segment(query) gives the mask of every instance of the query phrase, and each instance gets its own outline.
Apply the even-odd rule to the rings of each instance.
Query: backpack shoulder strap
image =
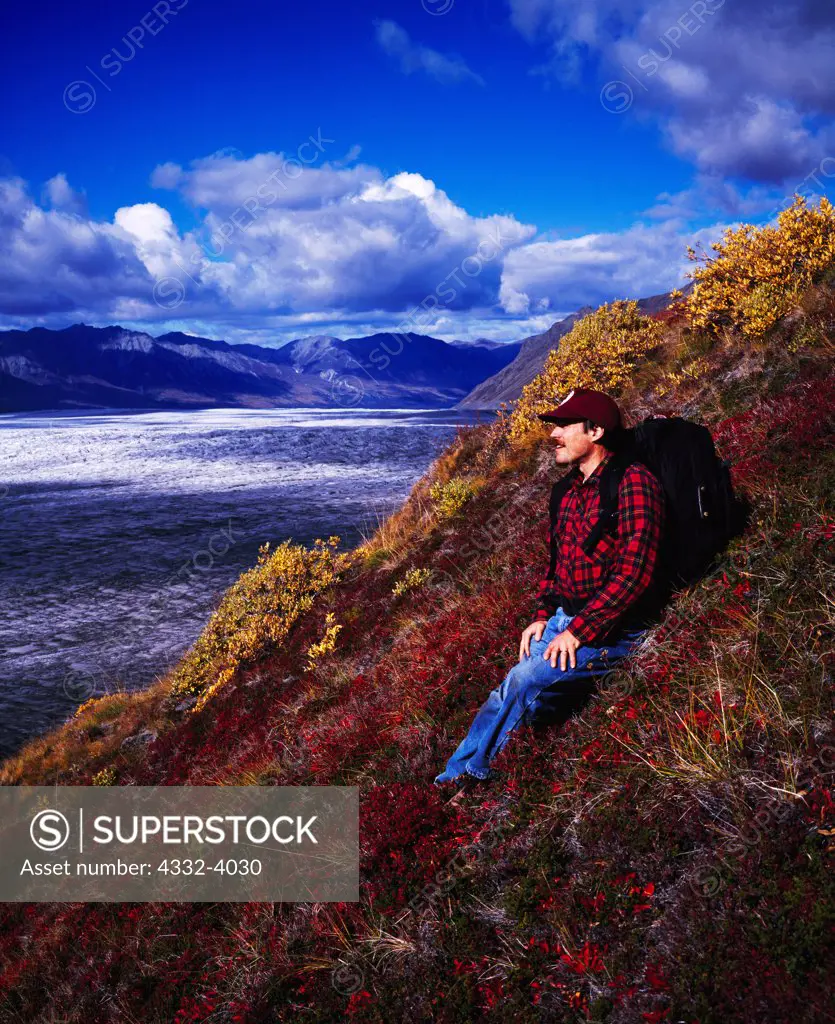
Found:
[[[583,551],[588,555],[592,553],[605,532],[615,533],[617,529],[618,515],[618,497],[620,485],[626,470],[634,460],[629,456],[616,454],[602,472],[599,485],[600,491],[600,510],[597,522],[582,546]]]
[[[549,542],[550,554],[548,574],[547,578],[553,581],[556,568],[558,544],[556,529],[559,519],[562,502],[572,485],[573,473],[569,472],[554,483],[552,487],[549,503]]]

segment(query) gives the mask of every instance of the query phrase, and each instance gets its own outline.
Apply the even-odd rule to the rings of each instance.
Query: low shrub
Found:
[[[704,263],[690,274],[696,285],[684,303],[692,325],[718,333],[724,329],[736,329],[749,338],[760,338],[798,303],[803,292],[827,274],[835,262],[835,207],[824,197],[817,207],[808,207],[805,198],[798,195],[791,206],[780,213],[777,227],[744,225],[725,231],[723,242],[712,243],[713,257],[688,247],[689,259]]]
[[[401,596],[409,590],[419,588],[428,580],[432,573],[429,568],[415,568],[409,570],[403,579],[398,581],[392,589],[392,593],[396,596]]]
[[[478,484],[470,479],[455,476],[445,482],[437,481],[430,487],[430,495],[435,516],[441,521],[452,518],[460,512],[463,507],[478,491]]]
[[[313,605],[314,596],[335,582],[348,564],[349,556],[334,551],[340,538],[333,536],[326,541],[317,538],[312,549],[286,541],[270,553],[268,544],[261,546],[257,565],[242,575],[228,591],[198,640],[176,668],[172,682],[172,691],[177,695],[199,695],[192,711],[198,711],[224,686],[240,667],[283,641],[298,618]]]

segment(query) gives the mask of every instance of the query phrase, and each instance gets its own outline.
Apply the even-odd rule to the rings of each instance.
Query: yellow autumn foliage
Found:
[[[399,580],[392,589],[392,593],[397,597],[401,596],[409,590],[419,588],[429,579],[432,574],[431,569],[425,567],[421,568],[414,567],[408,570],[403,579]]]
[[[796,195],[791,206],[779,213],[777,227],[744,225],[736,229],[727,229],[723,240],[710,246],[717,255],[698,254],[688,246],[690,260],[704,263],[690,274],[696,285],[684,304],[692,325],[717,333],[724,328],[739,330],[748,337],[760,337],[795,305],[803,291],[820,279],[835,262],[835,208],[823,197],[818,206],[808,206],[804,197]]]
[[[335,582],[350,560],[350,555],[334,551],[340,537],[332,536],[327,541],[316,539],[313,549],[286,541],[270,552],[268,543],[260,547],[257,565],[242,575],[226,593],[198,640],[175,669],[172,682],[172,692],[177,695],[199,695],[193,711],[200,711],[209,699],[223,687],[241,666],[283,642],[297,619],[312,606],[315,595]]]
[[[463,507],[478,491],[485,481],[481,478],[469,479],[462,477],[452,477],[447,482],[435,481],[430,488],[430,497],[435,515],[441,521],[451,518],[457,514]]]
[[[656,392],[660,397],[670,392],[684,383],[699,380],[710,372],[710,365],[704,357],[699,356],[686,363],[677,370],[668,370],[656,386]]]
[[[88,699],[79,706],[74,713],[75,718],[79,717],[93,706],[98,703],[101,697],[95,696]]]
[[[641,314],[636,301],[616,300],[599,308],[581,319],[549,354],[542,372],[525,386],[515,408],[507,419],[507,437],[513,445],[534,430],[542,431],[544,423],[536,418],[538,414],[556,406],[569,391],[578,387],[588,387],[604,391],[615,397],[628,381],[636,363],[662,341],[663,332],[661,323]]]
[[[335,622],[335,616],[334,612],[327,612],[325,623],[325,632],[320,640],[310,646],[307,651],[308,668],[312,670],[322,656],[332,652],[335,648],[337,636],[344,626]]]

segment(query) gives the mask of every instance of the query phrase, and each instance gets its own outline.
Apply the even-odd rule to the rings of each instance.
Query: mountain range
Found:
[[[246,343],[236,344],[174,332],[157,337],[116,326],[97,328],[79,323],[59,331],[41,328],[0,332],[0,412],[97,408],[132,409],[230,407],[329,407],[494,409],[519,397],[523,387],[541,371],[548,354],[591,308],[584,308],[555,323],[547,330],[517,343],[500,343],[484,339],[448,342],[426,335],[410,333],[380,333],[346,340],[325,335],[300,338],[275,348]],[[669,295],[661,294],[638,300],[639,308],[650,315],[669,304]]]
[[[59,331],[41,328],[0,332],[0,412],[79,408],[268,407],[449,407],[514,359],[521,344],[498,344],[488,341],[449,343],[423,334],[381,334],[345,340],[327,336],[305,337],[276,348],[247,344],[235,344],[177,333],[157,337],[116,326],[99,328],[78,324]]]

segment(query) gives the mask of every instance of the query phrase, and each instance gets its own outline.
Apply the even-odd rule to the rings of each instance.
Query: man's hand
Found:
[[[520,664],[525,656],[530,656],[530,641],[532,637],[538,642],[541,638],[548,623],[543,620],[538,620],[527,627],[523,632],[520,643],[519,656]]]
[[[576,667],[576,652],[581,645],[580,641],[567,629],[555,637],[548,645],[543,654],[545,660],[550,659],[552,667],[556,667],[557,658],[559,655],[561,671],[566,671],[567,661],[572,669]]]

